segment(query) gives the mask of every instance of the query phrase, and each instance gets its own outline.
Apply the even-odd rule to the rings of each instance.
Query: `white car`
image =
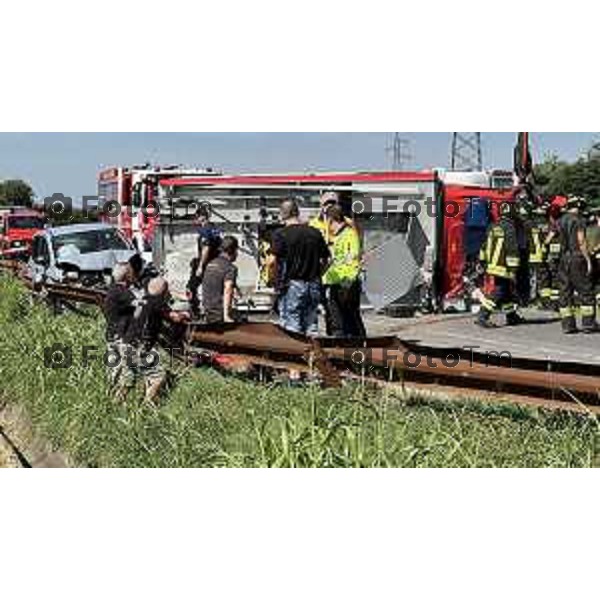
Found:
[[[32,252],[29,267],[31,278],[34,285],[39,286],[46,282],[50,283],[77,282],[87,287],[106,284],[110,281],[112,270],[117,263],[127,261],[136,253],[132,245],[120,232],[116,227],[106,224],[94,223],[78,224],[46,229],[33,237]]]

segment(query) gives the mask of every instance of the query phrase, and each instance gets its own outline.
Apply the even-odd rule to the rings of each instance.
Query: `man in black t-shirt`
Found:
[[[169,302],[169,289],[167,281],[159,276],[150,280],[147,285],[147,291],[143,298],[137,300],[133,317],[124,337],[124,343],[126,347],[126,355],[124,359],[126,372],[126,378],[123,384],[125,394],[136,382],[140,378],[144,380],[146,390],[145,401],[149,403],[154,403],[160,393],[166,378],[166,373],[159,354],[159,339],[164,330],[165,321],[167,318],[176,323],[181,322],[187,317],[183,314],[170,311]]]
[[[300,212],[296,202],[289,200],[283,203],[280,210],[280,215],[285,227],[274,234],[273,241],[273,253],[277,260],[279,275],[279,309],[281,326],[290,332],[312,335],[318,335],[318,308],[321,298],[321,278],[327,267],[330,257],[329,251],[322,235],[318,230],[300,222]]]
[[[231,236],[226,236],[222,242],[220,255],[209,262],[204,271],[202,286],[203,305],[206,322],[210,324],[231,323],[235,321],[234,311],[233,307],[235,290],[237,285],[237,268],[234,264],[237,259],[238,251],[238,242],[236,238]]]
[[[131,288],[133,277],[132,269],[125,263],[118,263],[113,270],[113,285],[109,288],[104,301],[103,310],[106,321],[106,339],[107,343],[111,343],[122,340],[130,324],[134,311],[134,305],[135,295]]]

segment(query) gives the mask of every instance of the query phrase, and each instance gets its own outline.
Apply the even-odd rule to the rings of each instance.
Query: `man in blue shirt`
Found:
[[[192,260],[190,265],[191,269],[190,279],[187,286],[190,296],[190,306],[192,313],[197,316],[199,313],[199,304],[198,291],[203,279],[205,270],[209,262],[219,256],[222,242],[222,233],[210,220],[210,209],[201,206],[196,215],[196,224],[198,227],[198,256]]]

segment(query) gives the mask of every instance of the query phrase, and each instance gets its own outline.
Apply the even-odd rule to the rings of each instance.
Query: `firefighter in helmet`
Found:
[[[585,204],[584,199],[574,196],[570,196],[567,201],[566,211],[558,223],[558,233],[561,245],[561,254],[559,266],[560,308],[564,334],[572,334],[578,332],[576,320],[576,305],[575,298],[578,297],[584,333],[593,333],[597,331],[595,299],[592,277],[592,263],[586,239],[586,223],[582,215]]]
[[[514,205],[504,201],[500,206],[500,220],[489,228],[486,239],[480,253],[480,259],[485,266],[485,272],[493,281],[493,293],[485,295],[481,302],[481,308],[478,319],[477,324],[485,328],[493,327],[491,320],[492,315],[500,311],[505,312],[507,325],[520,325],[523,321],[517,311],[516,278],[520,263],[519,247],[514,215]]]
[[[558,311],[559,295],[558,273],[561,253],[561,242],[558,233],[558,224],[560,216],[558,208],[551,201],[547,209],[547,218],[546,223],[542,230],[544,237],[544,262],[540,270],[540,278],[538,284],[538,289],[542,307],[544,308]]]
[[[516,233],[519,252],[519,265],[516,275],[516,291],[520,306],[528,306],[531,300],[532,292],[531,280],[534,267],[530,260],[533,251],[532,238],[532,208],[529,199],[517,196],[515,201],[517,206],[516,215],[514,222]]]
[[[532,284],[532,290],[531,299],[537,301],[541,296],[541,291],[545,283],[547,266],[547,248],[545,243],[549,230],[549,225],[547,209],[544,205],[537,205],[531,210],[530,219],[526,225],[526,229],[528,245],[528,253],[529,273]]]

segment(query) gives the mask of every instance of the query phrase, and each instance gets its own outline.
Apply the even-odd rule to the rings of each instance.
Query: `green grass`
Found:
[[[367,395],[357,388],[334,391],[263,386],[225,377],[209,370],[188,370],[174,364],[177,382],[160,408],[152,409],[132,400],[127,406],[116,406],[108,396],[103,368],[97,360],[87,367],[80,362],[79,349],[86,345],[101,346],[103,322],[98,316],[66,315],[54,318],[43,306],[31,306],[27,292],[13,278],[0,277],[0,396],[3,402],[17,402],[26,409],[36,430],[71,457],[75,464],[86,466],[138,467],[594,467],[598,458],[598,424],[592,419],[561,414],[537,412],[509,406],[497,407],[469,403],[459,404],[416,400],[402,401],[391,395]],[[44,366],[43,349],[57,343],[75,346],[74,365],[68,369],[49,369]]]

